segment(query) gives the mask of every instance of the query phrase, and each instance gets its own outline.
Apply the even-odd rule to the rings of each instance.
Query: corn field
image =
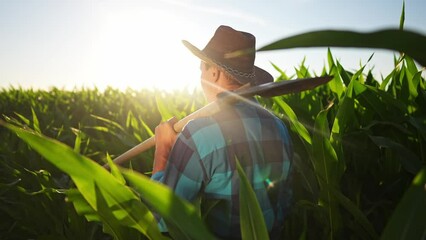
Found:
[[[215,239],[203,223],[203,217],[197,204],[187,202],[174,195],[169,189],[148,179],[152,170],[153,150],[141,154],[122,167],[112,165],[112,159],[153,135],[153,130],[158,123],[173,116],[182,118],[206,104],[201,92],[184,90],[168,93],[155,90],[127,90],[123,92],[111,88],[101,91],[94,89],[77,89],[70,91],[53,88],[48,91],[10,88],[0,91],[0,111],[2,118],[0,133],[0,239],[169,239],[159,232],[153,213],[161,215],[165,220],[174,239]],[[425,67],[425,51],[418,50],[426,46],[425,37],[407,49],[398,43],[383,46],[407,53],[395,56],[393,71],[378,79],[364,65],[354,72],[345,69],[329,50],[326,65],[320,75],[330,75],[334,78],[327,84],[312,90],[270,98],[258,98],[259,102],[283,120],[289,128],[295,150],[294,203],[291,211],[282,228],[282,239],[426,239],[426,82],[415,60]],[[242,188],[240,203],[247,207],[244,213],[252,217],[240,219],[243,239],[268,239],[262,218],[249,184]],[[279,66],[274,66],[280,74],[276,81],[315,76],[302,62],[296,69],[295,75],[288,76]],[[301,45],[319,46],[323,44],[332,45],[317,32],[317,42],[297,41]],[[294,47],[289,39],[260,50]],[[239,168],[239,176],[244,184],[245,173]],[[101,166],[107,162],[111,164],[110,172]],[[364,41],[367,48],[373,43]],[[411,48],[417,49],[411,56]]]
[[[67,91],[53,88],[49,91],[15,89],[3,89],[0,95],[3,118],[9,124],[0,129],[1,195],[0,219],[1,239],[130,239],[161,238],[149,211],[161,212],[172,224],[179,225],[184,220],[189,226],[177,226],[177,232],[192,233],[188,238],[206,239],[209,234],[198,217],[196,207],[173,196],[159,205],[158,200],[167,195],[167,190],[148,180],[152,165],[153,151],[146,152],[132,160],[127,167],[134,170],[114,169],[110,175],[101,165],[154,134],[153,129],[159,122],[172,116],[182,118],[205,104],[201,93],[184,91],[167,93],[146,90],[121,92],[113,89]],[[323,75],[333,75],[334,79],[326,85],[310,91],[259,100],[263,106],[271,110],[290,127],[296,153],[295,200],[293,209],[283,228],[284,238],[319,239],[343,239],[350,235],[352,239],[367,239],[388,238],[423,239],[426,227],[426,193],[424,187],[426,180],[426,84],[413,60],[406,56],[396,60],[394,70],[380,82],[363,68],[355,72],[347,71],[328,53],[329,66],[324,68]],[[286,76],[284,72],[276,81],[285,81],[290,78],[303,78],[312,76],[302,62],[295,76]],[[180,202],[183,213],[164,212],[173,202]],[[141,201],[141,195],[150,195],[153,199]],[[199,226],[199,232],[194,232],[193,226]]]

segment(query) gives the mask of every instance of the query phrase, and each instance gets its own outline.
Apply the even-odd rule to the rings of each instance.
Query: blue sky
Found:
[[[145,0],[139,1],[121,0],[0,0],[0,87],[47,88],[54,86],[69,89],[76,87],[96,87],[102,89],[108,86],[123,89],[128,87],[137,89],[146,87],[168,89],[199,85],[199,61],[187,51],[181,43],[181,39],[186,39],[202,49],[219,25],[228,25],[237,29],[253,33],[257,38],[257,47],[288,36],[313,30],[332,29],[363,31],[373,31],[386,28],[398,28],[402,5],[401,0],[277,0],[261,1],[247,0],[243,1],[227,0]],[[270,62],[274,63],[290,75],[303,59],[311,71],[319,73],[326,62],[326,48],[284,50],[258,53],[256,64],[277,76],[277,72],[272,67]],[[332,48],[332,52],[341,62],[344,67],[350,70],[359,68],[374,52],[374,56],[368,67],[374,67],[373,72],[376,76],[389,73],[393,66],[393,51],[370,49],[361,50]],[[426,35],[426,0],[406,0],[406,11],[405,28]]]

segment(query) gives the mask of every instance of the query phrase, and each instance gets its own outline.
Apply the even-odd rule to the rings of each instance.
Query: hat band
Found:
[[[217,65],[224,69],[228,72],[240,77],[248,78],[252,79],[255,78],[255,75],[254,68],[251,73],[245,73],[230,67],[221,63],[217,62],[214,60],[213,60]]]

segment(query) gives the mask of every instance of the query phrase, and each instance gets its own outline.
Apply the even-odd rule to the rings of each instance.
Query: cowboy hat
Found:
[[[254,65],[255,55],[255,38],[252,34],[235,30],[231,27],[222,25],[218,27],[215,33],[203,50],[199,49],[184,39],[183,44],[196,56],[206,63],[214,65],[227,72],[242,84],[250,83],[252,86],[266,83],[273,82],[273,77],[266,71]]]

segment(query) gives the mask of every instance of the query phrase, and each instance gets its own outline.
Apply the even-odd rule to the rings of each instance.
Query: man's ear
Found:
[[[220,78],[221,71],[216,67],[213,67],[212,69],[212,73],[211,71],[213,81],[216,83]]]

